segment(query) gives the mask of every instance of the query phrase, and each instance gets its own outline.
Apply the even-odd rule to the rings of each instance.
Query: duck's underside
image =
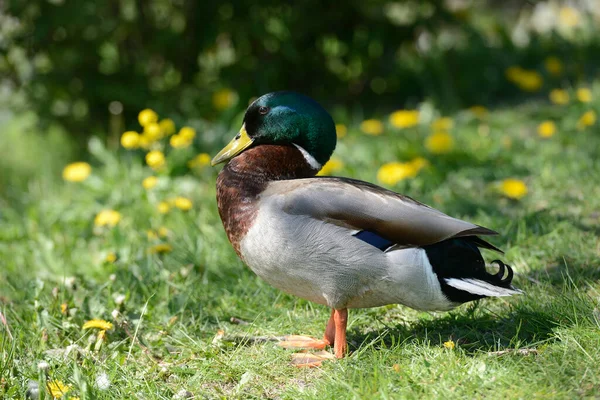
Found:
[[[345,305],[333,306],[327,302],[332,296],[323,293],[321,297],[303,297],[332,307],[332,312],[321,340],[303,336],[290,336],[280,343],[281,347],[321,350],[330,345],[335,347],[335,354],[338,358],[344,355],[347,347],[346,336],[346,326],[348,315],[347,308],[372,307],[393,303],[399,303],[421,310],[448,310],[466,302],[487,297],[509,296],[521,292],[510,285],[513,275],[511,267],[498,260],[491,262],[499,267],[496,273],[488,272],[478,246],[483,239],[475,237],[452,238],[430,245],[414,248],[400,247],[369,231],[359,231],[352,236],[381,253],[380,257],[384,257],[396,263],[397,273],[378,278],[380,281],[365,289],[350,292],[355,293],[355,297],[349,297]],[[295,353],[292,361],[296,366],[307,367],[318,366],[329,357],[327,352],[309,353]],[[294,278],[296,286],[275,282],[266,277],[270,283],[283,290],[301,297],[306,293],[302,288],[302,284]],[[294,264],[286,264],[292,268]]]
[[[396,243],[370,230],[357,230],[331,223],[325,223],[306,216],[285,214],[274,217],[269,209],[262,209],[257,216],[257,223],[248,231],[240,246],[242,257],[252,270],[272,285],[288,293],[335,309],[375,307],[390,304],[403,304],[419,310],[449,310],[462,303],[486,297],[508,296],[519,292],[511,286],[512,268],[495,259],[498,269],[497,273],[488,273],[479,247],[492,247],[476,236],[466,236],[447,239],[431,245],[417,246]]]

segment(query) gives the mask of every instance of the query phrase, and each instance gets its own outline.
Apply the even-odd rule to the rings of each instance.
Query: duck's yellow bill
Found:
[[[249,137],[245,128],[245,124],[244,124],[237,135],[212,159],[211,163],[212,167],[218,164],[229,160],[239,154],[253,143],[253,139]]]

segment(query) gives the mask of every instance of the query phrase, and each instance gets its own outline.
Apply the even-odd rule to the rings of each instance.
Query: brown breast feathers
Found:
[[[311,168],[302,154],[296,147],[284,145],[259,145],[245,151],[228,162],[219,174],[217,180],[217,200],[219,213],[229,239],[240,258],[240,242],[252,225],[258,210],[258,197],[271,181],[313,177],[317,171]]]

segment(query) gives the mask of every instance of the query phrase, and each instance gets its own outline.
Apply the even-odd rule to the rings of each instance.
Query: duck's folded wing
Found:
[[[480,235],[494,235],[498,232],[454,218],[410,198],[366,182],[346,178],[328,177],[311,178],[271,182],[261,196],[276,196],[281,200],[277,202],[288,214],[305,215],[356,230],[367,230],[378,234],[400,245],[415,246],[422,246],[436,243],[449,238]],[[496,248],[480,239],[482,247]]]

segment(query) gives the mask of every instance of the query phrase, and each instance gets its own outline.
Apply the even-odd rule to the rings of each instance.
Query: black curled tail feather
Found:
[[[454,238],[423,247],[426,253],[434,272],[437,277],[444,295],[452,302],[461,303],[486,297],[497,296],[504,296],[519,293],[511,284],[514,275],[511,267],[500,260],[495,260],[491,263],[498,265],[498,273],[491,273],[486,270],[485,263],[478,247],[479,243],[470,237]]]
[[[491,264],[496,264],[500,267],[498,273],[494,275],[499,281],[499,283],[506,287],[506,286],[510,287],[514,274],[511,266],[506,264],[500,260],[496,259],[491,262]],[[507,278],[503,278],[506,270],[508,273],[506,277]]]

